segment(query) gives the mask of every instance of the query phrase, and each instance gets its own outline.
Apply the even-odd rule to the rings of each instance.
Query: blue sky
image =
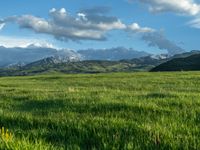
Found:
[[[7,0],[0,2],[0,19],[2,20],[2,24],[5,24],[0,31],[0,45],[13,46],[16,44],[20,46],[24,44],[28,44],[32,42],[37,42],[50,43],[56,47],[63,48],[76,49],[74,50],[93,48],[95,49],[117,47],[122,46],[128,48],[132,48],[136,50],[141,50],[153,53],[163,53],[167,51],[167,49],[173,47],[182,49],[187,51],[200,48],[199,42],[200,36],[199,22],[200,10],[200,1],[184,0],[180,0],[180,3],[186,4],[178,6],[177,2],[173,0],[170,3],[165,0],[160,0],[160,4],[157,0],[89,0],[19,0]],[[72,33],[61,34],[60,30],[59,33],[53,29],[50,31],[44,28],[43,26],[39,28],[36,22],[37,27],[32,25],[33,22],[27,24],[28,21],[38,21],[40,19],[50,24],[52,23],[55,28],[64,27],[63,32],[75,29],[73,33]],[[58,24],[55,20],[52,22],[52,17],[59,17],[55,15],[62,15],[60,9],[64,8],[68,17],[64,20],[66,24]],[[163,39],[162,41],[149,41],[149,39],[144,40],[143,37],[146,34],[153,34],[153,32],[160,34]],[[79,13],[86,15],[86,20],[81,21],[79,26],[75,27],[67,22],[73,17],[72,21],[76,22],[77,16],[77,15]],[[88,9],[92,10],[94,8],[99,10],[105,8],[109,10],[109,12],[93,14],[91,12],[87,14]],[[97,20],[99,16],[106,16],[106,20],[100,28],[101,21]],[[91,31],[87,28],[86,30],[84,24],[90,24],[89,28],[94,26],[94,30],[88,35],[84,36]],[[171,44],[174,46],[159,46],[160,43]],[[109,27],[115,23],[119,23],[118,26]],[[50,9],[55,8],[52,12],[50,16]],[[30,15],[27,17],[21,17],[24,15]],[[113,22],[108,20],[113,18],[114,16]],[[92,19],[87,19],[92,15]],[[130,27],[134,22],[134,27]],[[75,34],[74,32],[81,31]],[[96,33],[95,37],[92,36]],[[8,17],[14,17],[11,19]],[[150,44],[154,46],[149,46]]]

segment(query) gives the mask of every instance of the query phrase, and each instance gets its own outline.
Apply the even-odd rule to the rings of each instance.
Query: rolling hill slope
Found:
[[[151,70],[152,71],[195,71],[200,70],[200,54],[195,54],[188,57],[182,58],[175,58],[171,60],[159,65]]]

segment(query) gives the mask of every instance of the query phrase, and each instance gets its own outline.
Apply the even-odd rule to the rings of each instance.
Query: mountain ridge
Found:
[[[59,57],[64,61],[68,62],[69,61],[93,60],[105,60],[118,61],[122,59],[128,59],[137,58],[150,55],[149,53],[137,51],[132,49],[128,49],[121,47],[113,48],[106,50],[100,50],[102,49],[94,50],[81,50],[77,51],[66,49],[58,49],[47,47],[42,47],[38,45],[34,45],[32,44],[24,48],[20,47],[8,48],[1,46],[0,49],[0,67],[7,67],[19,65],[24,65],[43,59],[50,57]]]

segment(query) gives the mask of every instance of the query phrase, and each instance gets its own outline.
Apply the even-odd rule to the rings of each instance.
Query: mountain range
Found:
[[[114,48],[110,49],[104,49],[92,50],[94,49],[82,50],[77,51],[66,49],[60,49],[45,47],[40,47],[36,45],[32,44],[24,48],[16,47],[12,48],[0,47],[0,66],[1,68],[6,67],[15,66],[17,65],[22,66],[36,61],[50,57],[54,57],[58,58],[59,62],[77,61],[84,60],[104,60],[117,61],[123,59],[127,59],[138,58],[150,55],[149,53],[137,51],[132,49],[128,49],[121,47]]]
[[[45,47],[41,47],[34,45],[30,45],[25,48],[18,48],[20,47],[10,48],[0,47],[0,76],[7,76],[44,74],[49,72],[72,73],[96,73],[119,72],[146,71],[169,71],[192,70],[200,70],[200,51],[196,50],[175,55],[170,58],[168,54],[153,55],[145,52],[137,51],[120,47],[109,49],[102,49],[94,50],[92,49],[75,51],[66,49],[62,49],[58,50],[53,48]]]

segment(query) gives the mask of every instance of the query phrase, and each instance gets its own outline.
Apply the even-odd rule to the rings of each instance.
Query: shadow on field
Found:
[[[29,101],[24,101],[23,104],[22,104],[18,106],[17,110],[30,112],[33,111],[39,111],[37,110],[47,111],[47,112],[52,110],[53,109],[61,109],[65,107],[64,102],[61,100],[44,100],[46,101],[42,100],[43,101],[37,100],[27,100]]]
[[[200,123],[200,112],[197,112],[196,116],[197,116],[195,120],[196,124],[199,125]]]
[[[19,111],[32,113],[34,115],[48,115],[49,112],[54,112],[52,113],[58,114],[61,112],[72,112],[78,115],[90,115],[103,117],[108,116],[112,117],[125,118],[129,119],[136,116],[151,117],[153,117],[150,119],[156,120],[160,118],[160,116],[165,115],[170,115],[174,113],[169,110],[158,107],[145,105],[131,105],[123,103],[103,103],[99,102],[93,103],[86,102],[88,103],[83,102],[86,100],[79,100],[79,102],[75,102],[72,100],[62,100],[56,99],[58,100],[41,100],[43,101],[37,100],[31,100],[25,101],[17,106],[15,110]]]
[[[157,99],[170,98],[177,98],[177,95],[166,93],[150,93],[146,95],[142,95],[141,98],[142,98],[149,99],[147,98],[152,99]]]
[[[91,114],[95,116],[104,116],[106,115],[111,117],[114,116],[120,117],[125,119],[125,118],[129,119],[134,117],[132,116],[139,116],[143,115],[147,116],[148,115],[154,117],[151,119],[154,119],[158,118],[162,115],[170,115],[171,113],[171,111],[157,108],[151,107],[142,106],[136,105],[128,105],[121,103],[109,103],[103,104],[105,103],[101,103],[93,105],[84,104],[86,105],[80,104],[72,104],[70,107],[66,108],[70,111],[82,114],[85,113]],[[129,115],[125,114],[128,113]],[[155,117],[156,115],[156,118]]]
[[[12,99],[16,100],[14,101],[19,101],[23,102],[29,100],[31,98],[28,96],[13,96]]]
[[[47,81],[56,80],[54,81],[66,78],[62,76],[47,76],[45,77],[30,77],[29,79],[41,81]]]

